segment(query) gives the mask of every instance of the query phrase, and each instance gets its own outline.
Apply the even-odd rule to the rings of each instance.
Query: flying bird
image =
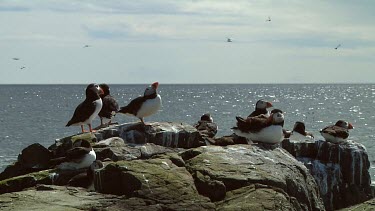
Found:
[[[145,124],[143,118],[154,114],[160,109],[161,105],[161,98],[157,91],[159,84],[158,82],[155,82],[144,91],[144,95],[136,98],[132,100],[129,104],[125,106],[120,108],[119,113],[122,113],[127,115],[131,115],[139,118],[143,124]]]
[[[11,59],[15,60],[20,60],[20,58],[14,57],[14,58]]]
[[[341,45],[342,44],[338,44],[336,48],[335,46],[335,50],[337,50]]]
[[[21,70],[26,68],[27,67],[23,66],[19,68],[21,69]]]
[[[227,42],[232,42],[232,39],[231,38],[227,38]]]
[[[267,18],[266,22],[270,22],[271,20],[270,16],[268,16],[268,20]]]
[[[87,44],[82,47],[84,48],[91,47],[91,45],[87,45]]]

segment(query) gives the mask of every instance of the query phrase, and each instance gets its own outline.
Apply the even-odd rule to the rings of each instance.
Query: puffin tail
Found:
[[[124,113],[122,114],[130,113],[129,107],[127,106],[123,106],[125,107],[121,107],[118,111],[115,112],[118,113]]]

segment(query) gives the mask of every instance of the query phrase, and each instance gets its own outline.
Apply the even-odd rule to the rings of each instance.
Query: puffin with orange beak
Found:
[[[69,122],[67,123],[66,127],[73,125],[74,126],[81,126],[82,133],[87,132],[84,129],[83,125],[87,124],[89,127],[89,131],[92,132],[96,132],[92,130],[91,124],[93,119],[98,115],[102,108],[102,99],[100,98],[100,94],[103,94],[103,90],[99,87],[99,85],[92,83],[87,86],[86,91],[86,99],[76,107],[73,116]]]
[[[326,141],[333,143],[341,143],[346,141],[346,140],[349,136],[349,129],[353,129],[354,128],[352,124],[346,121],[342,120],[338,120],[335,125],[331,125],[324,128],[320,131],[321,135],[325,138]]]
[[[271,110],[271,115],[268,117],[262,114],[254,117],[249,117],[245,119],[241,117],[236,116],[237,122],[237,126],[232,128],[235,134],[242,137],[247,138],[254,142],[260,142],[270,144],[275,144],[279,143],[283,140],[284,136],[283,131],[284,120],[284,116],[282,111],[278,109]]]
[[[265,115],[269,116],[269,111],[267,111],[267,108],[273,107],[273,105],[269,102],[262,99],[256,102],[255,111],[254,111],[247,117],[254,117],[260,115]]]
[[[143,118],[154,114],[157,113],[161,106],[161,98],[157,91],[159,84],[158,82],[155,82],[145,89],[144,94],[143,96],[138,97],[134,99],[127,105],[123,107],[122,106],[118,112],[118,113],[122,113],[128,115],[134,116],[140,119],[143,124],[145,124]]]

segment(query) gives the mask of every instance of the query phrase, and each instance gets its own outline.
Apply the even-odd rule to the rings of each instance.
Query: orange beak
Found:
[[[157,89],[159,85],[159,83],[158,82],[154,82],[151,86],[155,89]]]
[[[269,102],[267,102],[267,104],[266,108],[269,108],[274,106]]]
[[[352,124],[350,122],[348,125],[348,129],[353,129],[354,128]]]
[[[99,95],[103,95],[104,93],[104,92],[100,86],[99,88]]]

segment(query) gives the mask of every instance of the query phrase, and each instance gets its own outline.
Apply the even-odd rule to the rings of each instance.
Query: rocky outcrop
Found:
[[[371,179],[368,171],[370,166],[366,149],[363,145],[349,140],[347,143],[337,144],[319,140],[320,141],[292,141],[286,138],[281,145],[300,161],[303,162],[315,179],[318,185],[327,210],[335,210],[365,201],[373,197],[371,185]]]

